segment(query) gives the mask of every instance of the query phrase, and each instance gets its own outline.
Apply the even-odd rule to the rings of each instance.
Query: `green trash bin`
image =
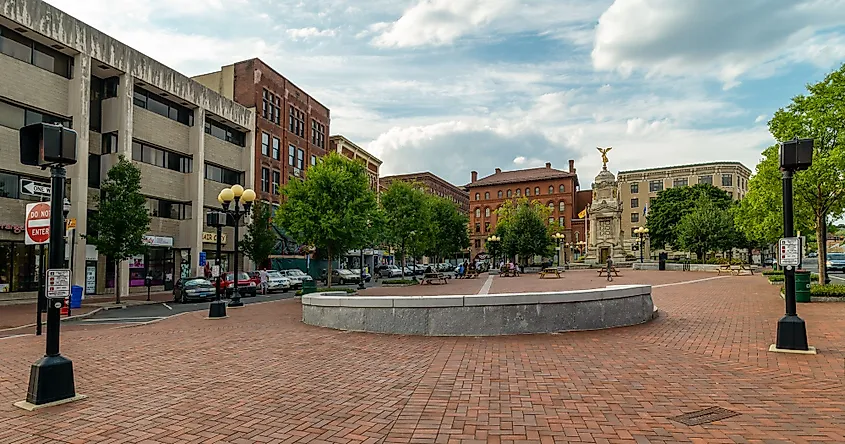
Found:
[[[316,283],[312,280],[307,281],[303,282],[301,290],[302,295],[304,295],[316,292],[317,290]]]
[[[795,275],[795,284],[796,302],[810,302],[810,285],[811,287],[810,278],[811,274],[810,271],[804,270],[796,270]]]

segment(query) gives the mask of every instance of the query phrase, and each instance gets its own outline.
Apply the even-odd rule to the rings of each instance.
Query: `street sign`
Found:
[[[216,278],[220,276],[220,266],[218,265],[213,265],[211,271],[211,273],[212,277]]]
[[[77,219],[75,218],[67,218],[66,221],[66,230],[75,229],[77,225]]]
[[[779,256],[778,264],[781,266],[800,266],[801,262],[801,239],[797,237],[792,237],[788,238],[781,238],[779,242]]]
[[[25,245],[39,245],[49,243],[50,227],[50,204],[42,202],[38,203],[27,204],[26,208],[25,229]]]
[[[47,298],[56,299],[63,299],[70,296],[71,290],[71,271],[68,269],[49,269],[47,272],[47,277],[46,290]]]
[[[199,265],[200,267],[204,267],[206,264],[206,252],[203,251],[199,253]]]
[[[26,194],[34,196],[42,197],[49,197],[51,194],[51,188],[50,184],[41,182],[37,182],[33,180],[21,178],[20,181],[20,190],[22,194]]]

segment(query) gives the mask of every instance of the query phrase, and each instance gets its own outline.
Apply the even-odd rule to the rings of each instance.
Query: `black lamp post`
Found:
[[[634,233],[638,235],[639,237],[640,261],[642,264],[644,261],[644,236],[648,234],[649,229],[641,226],[634,230]]]
[[[244,189],[241,185],[237,184],[221,191],[217,200],[221,202],[223,208],[223,212],[229,216],[234,224],[234,267],[233,271],[234,277],[233,281],[234,288],[231,300],[228,305],[230,307],[237,307],[244,306],[238,289],[239,267],[239,248],[238,243],[240,218],[249,213],[252,204],[256,196],[255,192],[251,189]]]
[[[207,220],[208,225],[216,228],[216,263],[213,270],[213,274],[215,279],[215,299],[210,305],[208,319],[219,319],[227,317],[226,307],[226,303],[221,300],[221,254],[222,228],[226,222],[226,213],[214,211],[208,213]],[[219,194],[218,200],[222,205],[223,201]]]
[[[558,245],[558,256],[557,258],[558,266],[562,266],[561,259],[561,255],[563,252],[563,248],[562,243],[565,238],[565,234],[559,232],[552,235],[552,236],[556,241]]]
[[[497,261],[498,255],[498,247],[500,240],[501,242],[501,237],[494,234],[488,237],[487,240],[488,244],[492,244],[493,248],[494,248],[495,252],[493,256],[493,266],[494,268],[498,267]]]

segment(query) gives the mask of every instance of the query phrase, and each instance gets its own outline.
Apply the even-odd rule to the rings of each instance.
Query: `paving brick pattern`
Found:
[[[783,301],[761,276],[711,279],[692,284],[655,287],[653,296],[663,315],[654,322],[624,329],[544,335],[479,338],[427,338],[340,332],[302,324],[300,304],[292,300],[251,305],[230,312],[228,320],[204,320],[204,313],[189,313],[147,326],[69,332],[63,336],[63,353],[74,359],[78,391],[90,397],[81,402],[30,413],[11,406],[25,396],[29,366],[43,351],[43,340],[31,336],[0,341],[0,443],[361,443],[656,443],[697,442],[704,443],[845,442],[845,405],[843,356],[845,305],[834,303],[801,304],[798,311],[808,323],[810,342],[822,351],[816,356],[772,354],[765,351],[774,338],[776,322],[783,312]],[[560,280],[494,278],[493,292],[516,286],[532,292],[550,285],[573,286],[591,278],[587,272],[573,272]],[[738,416],[699,426],[685,426],[668,418],[713,406],[738,411]],[[626,280],[664,284],[714,277],[706,273],[626,272]]]

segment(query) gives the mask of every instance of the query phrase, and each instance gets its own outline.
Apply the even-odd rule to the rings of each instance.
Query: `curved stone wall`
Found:
[[[344,292],[314,293],[302,296],[303,323],[342,330],[411,335],[444,336],[484,336],[558,332],[602,329],[640,324],[652,320],[654,309],[650,285],[617,285],[597,289],[551,292],[476,295],[368,297],[348,295]]]

